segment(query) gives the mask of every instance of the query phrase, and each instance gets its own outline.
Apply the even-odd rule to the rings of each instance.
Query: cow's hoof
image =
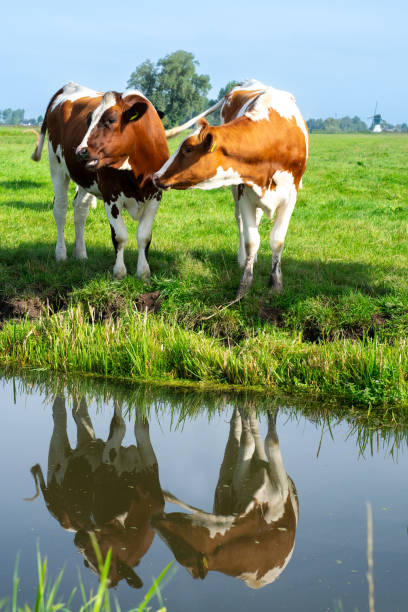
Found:
[[[67,259],[67,254],[66,249],[64,250],[60,249],[55,251],[55,257],[56,261],[60,262],[68,260]]]
[[[271,292],[279,294],[283,293],[283,284],[281,279],[277,279],[275,276],[271,275],[269,279],[269,281],[268,285],[271,291]]]
[[[79,260],[85,260],[87,259],[87,255],[86,251],[80,251],[75,250],[74,253],[74,258],[78,259]]]
[[[113,270],[113,275],[115,279],[119,280],[124,278],[125,276],[126,278],[127,272],[126,267],[124,266],[117,267],[115,266]]]
[[[142,271],[144,272],[137,272],[137,278],[141,279],[145,284],[149,285],[151,281],[150,280],[150,269],[146,270]]]
[[[248,286],[241,284],[240,285],[237,291],[235,299],[238,301],[239,300],[240,300],[247,295],[249,288]]]

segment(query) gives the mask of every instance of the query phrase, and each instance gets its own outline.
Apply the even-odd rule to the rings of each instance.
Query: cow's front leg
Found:
[[[153,199],[146,201],[142,215],[139,221],[137,233],[138,253],[137,276],[145,280],[149,279],[150,275],[150,269],[147,257],[152,235],[152,228],[155,216],[159,206],[161,198],[161,194],[157,194]]]
[[[258,229],[259,220],[255,203],[243,195],[239,202],[243,225],[245,243],[246,259],[243,272],[237,294],[237,299],[241,299],[245,295],[252,285],[253,281],[253,267],[259,246],[260,240]]]
[[[114,403],[114,413],[111,421],[109,435],[103,453],[103,463],[114,463],[118,464],[120,459],[120,450],[122,442],[126,432],[126,427],[124,419],[123,419],[121,406],[119,402],[115,400]]]
[[[122,209],[123,205],[115,202],[105,202],[105,209],[111,229],[112,242],[116,253],[116,261],[112,271],[115,278],[120,279],[125,277],[127,272],[124,262],[124,250],[128,237],[128,233],[122,215]]]

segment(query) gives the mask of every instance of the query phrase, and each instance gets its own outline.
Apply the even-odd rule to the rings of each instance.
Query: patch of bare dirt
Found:
[[[277,327],[283,327],[284,322],[283,319],[283,313],[282,309],[274,307],[269,306],[264,304],[260,306],[258,313],[259,319],[264,323],[268,323],[273,325]]]
[[[140,294],[136,300],[135,304],[138,311],[143,313],[147,312],[148,314],[152,313],[156,314],[159,310],[163,301],[160,297],[161,293],[160,290],[157,291]]]
[[[3,322],[9,319],[20,319],[27,318],[31,320],[35,320],[40,318],[44,311],[45,306],[39,297],[15,297],[13,298],[0,299],[0,321]]]
[[[108,300],[102,303],[92,305],[91,314],[94,321],[98,321],[100,322],[114,319],[115,321],[126,308],[127,304],[125,299],[121,296],[114,293]]]

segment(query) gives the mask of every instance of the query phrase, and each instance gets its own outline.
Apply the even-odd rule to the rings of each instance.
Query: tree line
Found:
[[[148,58],[134,69],[128,80],[126,88],[134,88],[139,90],[150,100],[157,110],[164,112],[163,123],[166,128],[180,124],[214,104],[239,82],[234,80],[228,82],[225,86],[221,88],[216,99],[209,99],[208,94],[211,88],[210,76],[206,74],[199,74],[197,70],[199,63],[192,53],[183,50],[179,50],[160,58],[155,64]],[[316,131],[329,133],[346,132],[365,132],[369,129],[366,123],[357,116],[351,117],[346,116],[341,118],[316,119],[312,118],[306,122],[311,133]],[[42,123],[43,117],[24,119],[24,109],[10,109],[0,110],[0,123],[12,125],[22,124],[29,125],[37,125]],[[408,127],[406,123],[394,126],[383,121],[381,125],[385,130],[408,132]],[[207,118],[211,124],[216,124],[220,122],[220,110]]]
[[[8,108],[0,111],[0,122],[7,125],[38,125],[42,123],[43,119],[41,115],[36,118],[24,119],[25,109],[14,109]]]
[[[322,119],[307,119],[307,124],[310,132],[341,133],[341,132],[345,133],[368,132],[369,128],[366,123],[357,116],[352,117],[347,116],[340,118],[336,118],[330,117],[324,120]],[[383,130],[397,132],[408,132],[408,125],[405,123],[394,125],[382,120],[380,125]]]

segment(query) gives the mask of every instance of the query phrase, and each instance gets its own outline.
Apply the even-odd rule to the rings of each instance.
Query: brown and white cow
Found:
[[[163,189],[181,189],[196,188],[205,190],[231,185],[235,204],[235,213],[239,234],[238,263],[244,269],[237,295],[241,298],[251,285],[253,278],[253,268],[260,241],[258,228],[263,212],[269,218],[276,217],[270,236],[270,244],[272,251],[272,266],[269,285],[276,291],[282,291],[281,256],[286,234],[308,158],[308,132],[306,124],[291,94],[265,85],[255,80],[248,80],[230,91],[225,97],[221,113],[223,125],[211,127],[204,119],[200,120],[198,129],[184,140],[176,152],[153,177],[154,184]]]
[[[136,412],[134,430],[137,444],[124,447],[122,443],[126,428],[120,407],[116,402],[107,442],[96,438],[85,400],[75,401],[72,412],[77,431],[77,448],[71,448],[67,432],[67,416],[64,397],[55,397],[53,405],[53,417],[54,425],[49,447],[47,483],[38,464],[31,469],[36,485],[38,497],[40,486],[48,511],[56,518],[63,528],[75,533],[74,543],[84,557],[84,564],[99,575],[99,567],[91,536],[93,532],[104,559],[111,548],[112,554],[108,577],[110,588],[123,579],[134,588],[142,588],[142,582],[134,569],[151,546],[155,535],[149,520],[152,514],[163,511],[164,499],[159,480],[157,460],[150,441],[148,422]]]
[[[196,578],[204,579],[209,571],[216,571],[241,579],[252,588],[260,588],[274,581],[288,564],[293,553],[298,516],[298,501],[295,486],[285,471],[276,432],[276,412],[269,416],[268,431],[264,445],[260,437],[257,419],[253,410],[246,416],[242,416],[235,408],[230,425],[230,431],[215,493],[213,513],[204,512],[185,503],[169,493],[165,493],[166,501],[173,502],[192,512],[191,514],[179,512],[152,515],[151,524],[171,549],[178,561]]]
[[[124,249],[129,234],[122,217],[122,210],[126,209],[132,218],[139,221],[137,233],[138,251],[137,276],[146,279],[151,275],[147,257],[151,238],[153,221],[161,199],[161,191],[152,184],[152,174],[161,167],[169,156],[166,136],[171,137],[193,123],[196,117],[183,125],[165,132],[159,115],[148,99],[138,90],[128,90],[122,94],[111,91],[104,94],[71,82],[58,91],[52,98],[47,108],[38,144],[32,156],[33,161],[39,161],[47,129],[50,171],[55,195],[53,212],[57,227],[56,260],[65,260],[67,256],[64,235],[67,206],[67,192],[70,179],[78,185],[74,203],[75,239],[74,255],[81,260],[87,257],[84,236],[84,229],[89,207],[96,205],[96,198],[103,199],[111,230],[112,240],[116,253],[116,261],[112,272],[117,279],[125,276]],[[205,115],[216,110],[216,105],[200,115]]]

